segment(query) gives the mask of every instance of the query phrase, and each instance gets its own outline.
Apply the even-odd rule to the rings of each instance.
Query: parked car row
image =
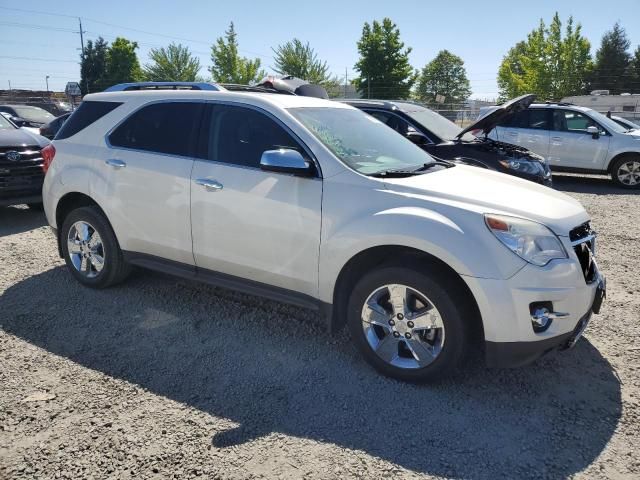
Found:
[[[506,118],[489,133],[489,137],[499,141],[522,146],[546,158],[552,171],[610,175],[614,182],[625,188],[640,188],[640,131],[623,125],[621,121],[606,116],[592,109],[565,103],[531,104],[528,108]],[[484,114],[491,115],[493,108]]]
[[[482,345],[489,366],[521,366],[552,350],[573,347],[605,297],[606,285],[594,259],[596,235],[585,210],[575,199],[523,178],[545,184],[546,161],[526,149],[490,138],[494,125],[527,111],[532,99],[529,95],[503,106],[473,126],[486,134],[477,140],[419,106],[405,102],[336,102],[318,98],[322,92],[299,88],[278,95],[280,81],[254,87],[195,84],[130,84],[115,86],[105,93],[88,95],[42,152],[45,177],[43,192],[45,212],[69,271],[80,284],[101,289],[123,281],[133,264],[320,310],[335,333],[346,326],[356,347],[370,364],[384,374],[409,381],[427,381],[450,374],[475,345]],[[525,168],[539,171],[528,178]]]

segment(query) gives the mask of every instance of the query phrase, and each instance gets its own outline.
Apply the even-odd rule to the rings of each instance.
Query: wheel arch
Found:
[[[91,206],[96,207],[109,223],[110,223],[104,211],[98,203],[93,198],[86,194],[79,192],[69,192],[62,196],[56,205],[55,216],[57,231],[57,242],[59,255],[62,259],[62,226],[67,216],[74,210],[78,208]]]
[[[478,305],[470,289],[460,275],[450,266],[445,262],[431,254],[415,248],[398,245],[382,245],[368,248],[351,257],[341,269],[334,286],[331,316],[331,331],[336,332],[343,328],[346,322],[344,308],[354,285],[363,274],[380,265],[390,264],[413,267],[418,266],[436,272],[452,288],[462,296],[462,314],[469,323],[473,341],[479,344],[484,341],[484,332],[482,320]]]
[[[619,153],[612,157],[607,166],[607,170],[606,170],[609,174],[613,174],[613,167],[618,160],[625,157],[639,157],[640,159],[640,152],[629,151],[625,151],[620,153]]]

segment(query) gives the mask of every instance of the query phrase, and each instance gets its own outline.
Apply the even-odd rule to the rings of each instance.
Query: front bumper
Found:
[[[477,302],[483,320],[487,365],[495,367],[508,367],[524,365],[552,350],[568,346],[569,342],[575,343],[593,313],[598,313],[606,291],[605,279],[596,269],[594,281],[587,281],[577,257],[553,261],[544,267],[526,266],[508,280],[499,280],[464,277]],[[554,319],[545,331],[535,332],[532,325],[531,304],[548,301],[552,306],[551,311],[565,313],[562,317]]]

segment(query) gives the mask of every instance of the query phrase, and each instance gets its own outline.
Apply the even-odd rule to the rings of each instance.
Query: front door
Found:
[[[194,257],[198,267],[311,295],[317,295],[318,283],[318,264],[321,220],[322,178],[307,178],[260,170],[260,159],[263,151],[281,148],[294,148],[307,155],[300,142],[278,121],[265,112],[246,106],[214,103],[210,105],[203,134],[206,138],[207,160],[195,160],[192,177],[191,211]]]
[[[549,161],[551,168],[558,167],[593,170],[603,170],[611,137],[599,124],[585,114],[573,110],[555,109],[553,113],[553,129],[551,133],[549,152]],[[595,139],[586,129],[591,126],[599,127],[600,133]]]

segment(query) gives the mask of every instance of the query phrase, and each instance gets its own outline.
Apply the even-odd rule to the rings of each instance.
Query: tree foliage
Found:
[[[629,73],[630,81],[631,85],[629,87],[630,93],[640,93],[640,46],[638,46],[635,51],[632,58],[629,68]]]
[[[137,42],[130,41],[122,37],[117,37],[108,49],[106,65],[106,82],[109,86],[114,84],[140,81],[143,77],[136,51],[138,47]]]
[[[419,100],[429,103],[433,103],[438,95],[445,97],[445,101],[449,103],[459,103],[464,101],[470,96],[471,92],[469,81],[466,74],[463,61],[460,57],[453,54],[447,50],[441,50],[434,59],[423,68],[419,76],[416,94]]]
[[[296,38],[272,50],[275,55],[274,60],[275,64],[273,70],[277,73],[284,75],[291,75],[306,80],[311,83],[318,84],[324,84],[333,80],[329,72],[329,67],[325,61],[318,59],[316,52],[310,46],[308,42],[305,44],[300,40]]]
[[[354,68],[359,73],[359,77],[354,80],[354,84],[363,97],[386,99],[399,98],[408,98],[416,76],[409,62],[410,47],[405,48],[405,44],[400,39],[400,32],[396,25],[388,18],[384,18],[381,23],[374,20],[371,25],[366,21],[364,25],[361,38],[357,44],[360,57]]]
[[[599,48],[596,53],[594,69],[591,78],[590,89],[605,89],[610,90],[611,94],[619,94],[628,91],[631,83],[628,70],[631,62],[631,56],[629,52],[630,42],[623,27],[617,22],[613,28],[604,34]]]
[[[84,55],[81,55],[81,80],[80,84],[83,94],[102,91],[108,86],[106,83],[106,71],[108,44],[101,36],[95,42],[89,39],[84,50]]]
[[[233,22],[231,22],[229,28],[225,33],[224,37],[219,37],[211,48],[211,58],[213,65],[208,69],[211,73],[213,81],[223,83],[251,84],[263,78],[267,73],[259,67],[262,65],[260,59],[256,58],[252,60],[239,55],[238,50],[238,41]]]
[[[145,65],[144,70],[145,78],[150,81],[180,81],[191,82],[196,81],[197,76],[200,69],[200,63],[199,59],[193,56],[187,47],[180,44],[171,43],[167,48],[151,49],[149,55],[151,62]]]
[[[581,33],[581,24],[575,25],[571,16],[568,20],[563,35],[562,23],[557,12],[548,28],[542,19],[538,27],[528,34],[526,40],[519,42],[507,52],[499,68],[497,81],[500,91],[500,96],[502,100],[533,92],[541,100],[558,100],[566,96],[582,93],[585,89],[592,66],[589,41]]]

